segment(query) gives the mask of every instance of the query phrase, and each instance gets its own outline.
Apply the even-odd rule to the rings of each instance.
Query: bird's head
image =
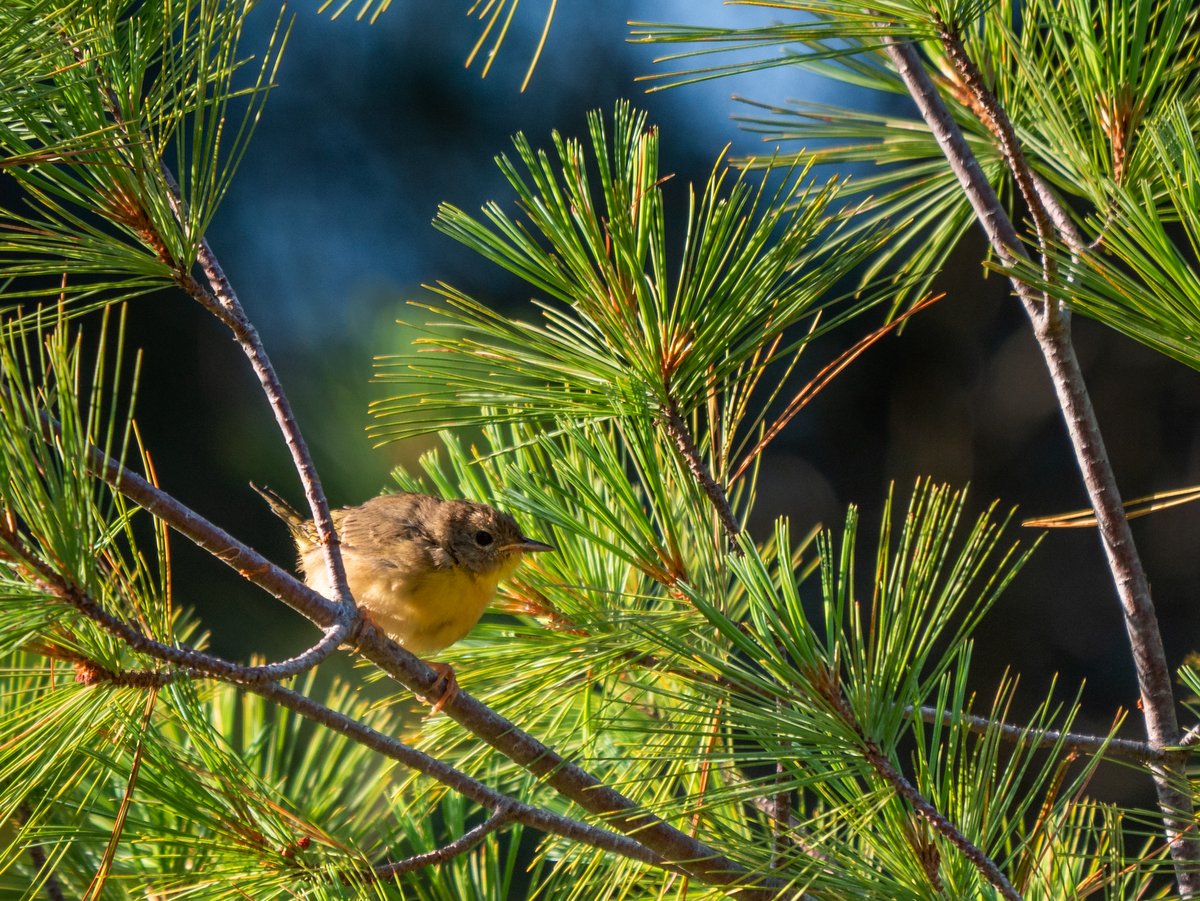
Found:
[[[523,554],[555,550],[552,546],[524,536],[514,518],[508,514],[484,504],[467,501],[456,500],[444,502],[436,512],[434,522],[430,524],[431,536],[456,565],[478,576],[502,571],[501,579],[514,569]]]

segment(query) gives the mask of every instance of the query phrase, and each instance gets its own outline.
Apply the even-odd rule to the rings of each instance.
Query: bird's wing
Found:
[[[428,519],[427,502],[438,500],[424,495],[386,495],[374,498],[361,506],[345,509],[339,525],[339,533],[342,543],[347,547],[389,548],[399,543],[415,542],[420,546],[428,545],[432,539],[425,524]]]

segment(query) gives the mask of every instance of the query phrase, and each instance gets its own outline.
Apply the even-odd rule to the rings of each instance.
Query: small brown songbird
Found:
[[[526,553],[554,550],[553,546],[525,537],[513,517],[485,504],[463,500],[446,500],[417,492],[379,495],[358,506],[332,511],[350,591],[364,616],[412,653],[421,656],[438,652],[464,637],[475,625],[494,596],[499,582],[510,576]],[[306,584],[326,597],[333,595],[314,523],[305,519],[273,491],[251,485],[286,524],[295,543]],[[442,663],[426,661],[446,682],[446,690],[433,708],[436,712],[458,692],[452,668]]]

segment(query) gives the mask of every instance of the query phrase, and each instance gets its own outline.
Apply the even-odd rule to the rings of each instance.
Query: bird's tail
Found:
[[[305,520],[292,506],[277,493],[270,488],[259,486],[251,482],[250,487],[258,493],[267,503],[274,514],[284,522],[294,539],[306,539],[311,540],[307,533]]]

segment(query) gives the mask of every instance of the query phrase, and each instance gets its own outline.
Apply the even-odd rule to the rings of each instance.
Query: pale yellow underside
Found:
[[[483,574],[475,574],[456,568],[415,572],[410,567],[382,565],[376,559],[351,552],[343,554],[350,589],[360,608],[381,629],[412,653],[422,655],[436,653],[464,637],[478,621],[493,597],[499,582],[508,577],[519,563],[521,554],[513,554],[494,570]],[[319,550],[314,549],[304,554],[303,565],[309,586],[327,597],[332,593]]]

